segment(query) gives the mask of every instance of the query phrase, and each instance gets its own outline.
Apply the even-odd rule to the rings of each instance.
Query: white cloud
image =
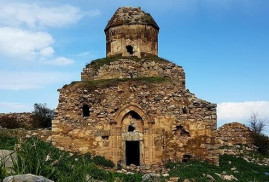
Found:
[[[35,27],[60,27],[72,24],[74,24],[78,21],[85,16],[96,16],[100,14],[100,10],[93,10],[86,12],[81,11],[80,9],[69,5],[62,5],[51,7],[42,6],[38,4],[32,3],[18,3],[2,2],[0,5],[0,24],[7,26],[26,26],[34,28]]]
[[[69,82],[71,80],[72,80],[73,75],[69,73],[70,74],[58,72],[12,72],[0,71],[0,90],[15,90],[32,89],[43,88],[49,85],[54,84]]]
[[[25,60],[43,60],[54,55],[54,50],[52,46],[54,42],[53,37],[49,34],[45,32],[35,32],[23,30],[15,28],[3,27],[5,28],[0,28],[0,54],[13,58],[19,59],[20,61]],[[74,62],[73,60],[63,57],[55,58],[48,61],[40,61],[47,64],[60,66],[65,65],[73,64]]]
[[[40,51],[40,54],[45,57],[52,56],[54,53],[54,49],[51,47],[47,47],[43,49]]]
[[[253,102],[226,102],[218,104],[217,109],[218,114],[218,118],[219,120],[234,121],[244,121],[249,119],[251,114],[254,113],[258,113],[260,117],[266,118],[268,117],[269,119],[269,101],[257,101]]]
[[[76,56],[81,57],[90,56],[91,55],[89,51],[84,51],[86,52],[82,52],[75,55]]]
[[[269,101],[256,101],[254,102],[229,102],[219,103],[217,106],[218,126],[219,127],[223,125],[224,124],[232,122],[239,122],[244,124],[246,125],[250,124],[248,122],[250,118],[253,113],[257,114],[260,119],[264,120],[269,124],[268,122],[269,118]],[[264,132],[269,135],[269,126],[267,126]]]
[[[6,113],[11,111],[14,112],[29,112],[33,110],[33,107],[34,106],[25,104],[13,102],[0,102],[0,113]]]
[[[51,35],[45,32],[33,32],[15,28],[3,27],[5,28],[0,28],[0,53],[7,56],[12,57],[30,60],[28,59],[33,59],[38,55],[40,54],[44,56],[47,55],[51,54],[53,52],[53,48],[50,46],[52,45],[54,41]]]
[[[34,3],[18,3],[0,0],[0,54],[16,61],[31,60],[35,60],[40,63],[41,62],[53,65],[68,65],[73,63],[73,60],[63,57],[55,57],[54,54],[55,51],[53,47],[54,39],[50,34],[44,31],[40,31],[40,28],[51,27],[61,27],[77,23],[82,18],[86,16],[96,16],[100,14],[100,10],[93,10],[85,12],[76,7],[68,5],[48,6],[41,3],[40,4]],[[47,58],[51,56],[50,61],[41,61],[49,59]]]
[[[60,57],[53,60],[47,61],[45,61],[45,63],[53,65],[62,66],[73,64],[75,62],[71,59],[69,59],[64,57]]]

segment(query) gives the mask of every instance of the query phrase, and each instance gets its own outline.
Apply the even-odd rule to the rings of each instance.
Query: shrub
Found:
[[[252,113],[251,117],[249,121],[249,126],[252,132],[251,136],[253,141],[253,144],[257,147],[257,151],[262,154],[265,155],[269,154],[269,137],[262,133],[264,130],[267,124],[267,121],[265,120],[260,119],[256,113]]]
[[[101,156],[96,156],[93,158],[93,162],[97,165],[100,165],[106,167],[112,168],[116,165],[110,160],[108,160]]]
[[[268,155],[269,153],[269,137],[263,134],[258,134],[253,133],[252,136],[253,142],[256,147],[257,147],[257,151],[262,154],[264,155]]]
[[[32,117],[32,126],[35,128],[46,128],[51,127],[51,122],[54,116],[54,111],[46,106],[46,104],[39,104],[35,103],[34,106],[34,115]]]

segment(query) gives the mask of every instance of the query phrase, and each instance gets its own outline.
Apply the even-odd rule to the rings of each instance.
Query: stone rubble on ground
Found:
[[[38,176],[31,174],[22,174],[24,175],[20,175],[10,176],[4,179],[3,182],[53,182],[53,181],[46,178],[42,176]]]
[[[4,163],[6,168],[10,168],[13,167],[13,161],[17,159],[17,155],[13,152],[15,151],[9,150],[0,150],[0,164],[3,163]]]
[[[205,177],[211,182],[215,181],[214,177],[213,177],[209,174],[203,174],[204,178]]]
[[[232,175],[227,175],[226,171],[223,171],[222,174],[214,173],[221,178],[221,179],[229,181],[234,181],[232,180],[238,181],[238,179]]]

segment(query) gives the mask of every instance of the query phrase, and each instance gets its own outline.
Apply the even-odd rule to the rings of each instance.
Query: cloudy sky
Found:
[[[51,108],[56,108],[58,99],[57,89],[74,80],[79,80],[81,71],[85,64],[96,58],[105,57],[105,42],[104,27],[117,8],[121,6],[140,6],[152,15],[160,26],[159,41],[159,56],[166,58],[185,68],[187,88],[201,98],[218,104],[218,116],[219,126],[226,122],[237,121],[246,123],[252,113],[257,113],[263,119],[269,119],[269,8],[269,1],[263,0],[169,0],[162,1],[150,0],[68,0],[0,0],[0,112],[12,112],[33,111],[33,103],[46,103]]]

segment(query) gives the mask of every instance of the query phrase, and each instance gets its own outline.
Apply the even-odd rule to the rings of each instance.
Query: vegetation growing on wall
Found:
[[[70,87],[71,88],[85,88],[89,89],[104,88],[115,86],[122,82],[127,82],[129,81],[133,83],[158,83],[167,82],[171,81],[170,78],[164,77],[139,77],[137,78],[123,78],[107,79],[101,80],[83,81],[79,81],[73,82],[70,84],[63,87],[64,88]]]
[[[153,61],[163,63],[163,62],[168,63],[170,63],[171,62],[167,60],[159,57],[157,56],[151,56],[142,58],[134,57],[124,57],[117,55],[119,56],[104,57],[106,58],[97,59],[92,61],[88,64],[85,66],[88,68],[92,68],[96,70],[97,70],[101,67],[105,65],[109,65],[111,62],[118,61],[120,59],[127,59],[138,62],[142,63],[145,62]]]

